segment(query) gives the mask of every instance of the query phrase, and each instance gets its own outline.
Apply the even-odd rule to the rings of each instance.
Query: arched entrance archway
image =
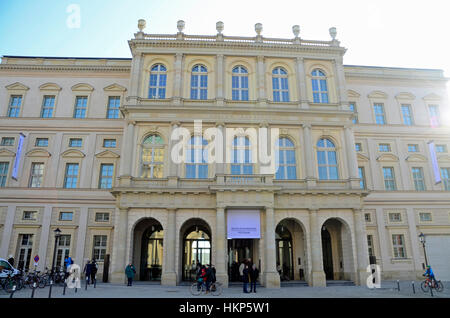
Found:
[[[276,237],[276,249],[277,251],[276,255],[277,271],[279,272],[281,281],[288,280],[293,280],[294,278],[293,250],[292,247],[292,236],[288,228],[281,223],[277,226],[275,235]]]
[[[325,274],[327,280],[355,280],[354,260],[353,256],[352,241],[350,229],[347,223],[337,218],[330,218],[324,222],[321,228],[322,247],[323,267]]]
[[[206,264],[211,264],[211,258],[212,254],[211,247],[211,231],[207,223],[201,219],[195,218],[196,219],[191,219],[185,222],[181,229],[180,237],[182,238],[182,260],[181,264],[182,268],[182,281],[191,281],[195,280],[197,264],[205,265]]]
[[[163,260],[163,245],[164,231],[162,225],[155,218],[145,218],[138,222],[134,228],[133,235],[134,235],[133,242],[134,242],[133,249],[133,263],[136,268],[136,275],[135,277],[141,281],[160,281],[162,272]]]

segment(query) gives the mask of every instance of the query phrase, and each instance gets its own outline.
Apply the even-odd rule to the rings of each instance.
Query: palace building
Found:
[[[125,282],[124,268],[130,261],[137,267],[136,279],[160,281],[164,285],[177,285],[195,278],[195,263],[214,264],[218,279],[226,284],[238,280],[238,264],[248,258],[259,267],[261,285],[280,288],[285,280],[305,282],[311,286],[325,286],[330,281],[348,281],[365,286],[370,270],[369,263],[377,263],[382,279],[413,279],[421,276],[425,264],[431,264],[439,280],[450,280],[450,191],[450,110],[443,70],[343,65],[345,49],[336,38],[336,28],[330,28],[330,40],[307,40],[300,37],[300,27],[293,26],[294,38],[286,39],[263,37],[261,24],[255,24],[256,36],[224,36],[224,24],[218,21],[216,35],[189,35],[184,33],[184,22],[179,20],[176,34],[144,34],[145,20],[139,20],[137,33],[128,42],[133,58],[94,58],[3,56],[0,71],[0,258],[14,257],[16,266],[33,269],[35,255],[39,255],[38,270],[50,268],[55,254],[55,266],[61,266],[67,254],[83,267],[87,260],[95,258],[99,263],[99,277],[106,273],[109,282]],[[267,173],[267,163],[261,161],[260,145],[275,146],[277,170]],[[183,162],[172,160],[180,143],[187,154]],[[425,234],[425,250],[418,237]],[[212,154],[225,159],[211,162]],[[222,145],[209,152],[211,144]],[[58,228],[61,232],[57,239],[54,231]]]

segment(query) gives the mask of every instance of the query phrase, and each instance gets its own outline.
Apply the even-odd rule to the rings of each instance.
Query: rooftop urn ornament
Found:
[[[333,42],[335,40],[337,33],[337,31],[335,27],[332,27],[329,29],[329,33],[332,38]]]
[[[144,28],[145,30],[146,24],[146,20],[144,19],[139,19],[138,22],[138,26],[139,32],[143,32]]]
[[[261,33],[263,29],[263,27],[261,23],[256,23],[255,26],[255,31],[257,34],[256,38],[256,42],[262,42],[262,38]]]
[[[222,33],[224,29],[224,23],[222,21],[218,21],[217,23],[216,21],[216,29],[218,33],[218,34],[222,34]]]
[[[300,27],[299,25],[295,25],[292,27],[292,31],[295,37],[294,42],[296,44],[300,44],[299,33],[300,35]]]
[[[183,31],[185,27],[185,22],[182,20],[178,20],[177,23],[177,28],[180,34]]]

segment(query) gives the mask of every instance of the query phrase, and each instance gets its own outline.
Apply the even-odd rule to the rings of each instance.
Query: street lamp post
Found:
[[[419,236],[419,239],[422,244],[424,252],[425,261],[425,265],[428,266],[428,264],[425,245],[426,242],[425,235],[421,232]]]
[[[55,265],[55,261],[57,245],[58,240],[61,234],[61,230],[58,228],[54,230],[55,236],[55,240],[53,256],[52,265],[51,273],[52,277],[53,277]]]

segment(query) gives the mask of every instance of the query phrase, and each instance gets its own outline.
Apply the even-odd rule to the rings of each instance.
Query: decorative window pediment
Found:
[[[399,161],[399,158],[396,156],[392,154],[384,154],[380,156],[377,159],[377,161],[386,161],[390,162],[395,161]]]
[[[438,161],[441,162],[450,162],[450,155],[440,155],[442,156],[438,156]]]
[[[33,149],[26,153],[27,158],[28,157],[49,157],[52,155],[49,152],[44,149]]]
[[[357,156],[357,160],[360,161],[367,161],[368,163],[369,159],[368,157],[358,153]]]
[[[5,86],[7,90],[20,90],[25,91],[29,90],[29,87],[26,86],[18,82]]]
[[[349,98],[359,98],[360,96],[360,94],[353,90],[348,90],[347,93]]]
[[[409,100],[413,100],[417,97],[411,93],[407,92],[402,92],[398,94],[394,97],[397,99]]]
[[[94,87],[88,84],[84,83],[79,83],[81,84],[77,84],[71,87],[72,91],[78,91],[87,92],[85,91],[92,92],[94,89]]]
[[[13,152],[7,149],[3,149],[5,148],[1,149],[0,150],[0,157],[15,157],[16,154]]]
[[[103,88],[104,91],[110,91],[119,92],[123,92],[127,91],[127,88],[116,83],[112,84]]]
[[[40,91],[41,90],[50,91],[59,91],[63,88],[58,85],[59,84],[51,83],[46,83],[39,86]]]
[[[385,93],[381,91],[372,91],[369,95],[368,93],[368,98],[377,99],[387,99],[388,97],[389,96]]]
[[[96,154],[95,157],[100,158],[113,158],[115,159],[120,157],[121,156],[111,151],[107,150],[101,152]]]
[[[434,93],[430,93],[432,94],[429,94],[423,97],[423,100],[428,101],[437,101],[441,100],[441,96],[438,95]]]
[[[65,158],[81,158],[85,157],[85,154],[79,150],[73,149],[69,149],[62,153],[61,156]]]
[[[413,162],[426,162],[427,160],[428,159],[424,156],[419,154],[411,154],[413,155],[409,155],[406,159],[406,161]]]

